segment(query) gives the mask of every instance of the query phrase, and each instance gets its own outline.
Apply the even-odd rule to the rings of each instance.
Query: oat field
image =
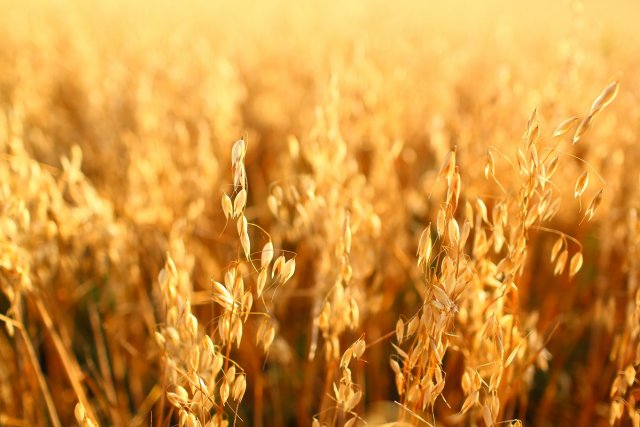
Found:
[[[640,99],[640,3],[630,0],[542,0],[530,3],[501,0],[433,2],[368,0],[234,1],[0,0],[0,426],[312,426],[640,426]]]

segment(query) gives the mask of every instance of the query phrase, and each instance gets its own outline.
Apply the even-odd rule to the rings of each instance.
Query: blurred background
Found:
[[[602,90],[617,79],[621,85],[616,100],[602,112],[578,145],[562,140],[562,163],[552,181],[559,212],[539,227],[572,235],[581,245],[585,265],[574,279],[556,275],[548,256],[559,235],[538,230],[527,236],[527,255],[512,306],[505,312],[527,340],[500,392],[499,422],[540,426],[589,425],[637,425],[638,307],[638,229],[640,138],[640,2],[636,1],[365,1],[85,1],[3,0],[0,30],[0,203],[2,207],[0,309],[6,328],[0,334],[0,425],[54,425],[54,412],[62,425],[73,425],[75,404],[82,401],[100,425],[172,425],[183,421],[167,401],[166,356],[153,335],[167,321],[166,300],[157,279],[169,253],[180,272],[180,293],[190,300],[202,333],[215,337],[221,309],[211,302],[211,279],[220,280],[241,255],[238,237],[221,210],[220,197],[234,192],[230,147],[241,137],[247,141],[246,170],[249,187],[246,217],[270,233],[250,232],[255,252],[271,239],[283,254],[296,254],[296,273],[288,284],[272,289],[258,306],[270,315],[277,333],[268,356],[256,349],[257,320],[246,323],[244,341],[231,355],[247,374],[247,393],[236,410],[245,425],[270,426],[310,425],[315,415],[325,425],[343,425],[332,416],[331,386],[341,378],[321,349],[328,337],[318,336],[319,311],[343,273],[335,255],[342,242],[346,214],[355,223],[350,261],[353,277],[345,291],[359,308],[360,318],[336,337],[342,352],[361,336],[371,344],[352,374],[364,396],[354,410],[371,425],[401,420],[423,426],[427,421],[402,415],[389,357],[396,354],[393,334],[399,318],[409,319],[423,304],[425,283],[415,256],[422,230],[436,219],[447,190],[437,172],[454,146],[462,191],[457,217],[464,218],[464,203],[483,199],[491,212],[502,195],[510,212],[518,212],[517,150],[535,108],[543,153],[555,150],[554,130],[565,118],[583,117]],[[484,311],[474,327],[470,318],[455,320],[455,330],[470,331],[463,341],[452,345],[441,364],[447,375],[443,396],[424,417],[438,425],[486,425],[479,407],[459,417],[466,394],[459,383],[479,347]],[[602,188],[605,195],[595,218],[580,224],[585,208]],[[483,283],[460,304],[472,314],[475,301],[493,293]],[[591,180],[583,198],[574,198],[575,179],[587,169]],[[484,174],[488,149],[495,150],[497,184]],[[544,350],[549,362],[532,364]],[[278,198],[276,212],[267,204],[270,196]],[[249,268],[246,281],[254,286],[256,279]],[[309,358],[313,345],[319,345],[318,356]]]

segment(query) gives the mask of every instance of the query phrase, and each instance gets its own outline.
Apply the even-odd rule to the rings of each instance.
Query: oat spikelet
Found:
[[[596,99],[592,105],[590,115],[594,115],[596,114],[610,104],[614,100],[617,95],[619,88],[619,81],[617,80],[607,86]]]
[[[561,252],[560,253],[557,259],[554,270],[554,274],[557,275],[561,275],[564,270],[568,257],[568,252],[566,249]]]
[[[594,118],[594,115],[588,115],[588,116],[582,119],[579,124],[574,134],[573,139],[573,144],[576,144],[581,138],[585,132],[589,129]]]
[[[263,269],[267,269],[273,258],[274,254],[274,250],[273,243],[269,240],[264,246],[262,250],[261,257],[261,268]]]
[[[603,196],[603,189],[601,189],[590,203],[581,221],[581,224],[586,218],[588,222],[589,221],[590,221],[595,213],[596,210],[600,204],[602,200]]]
[[[222,197],[222,207],[225,218],[230,219],[228,218],[234,217],[234,211],[233,206],[231,200],[227,194],[225,192]]]
[[[569,271],[569,275],[570,277],[574,277],[581,268],[583,264],[583,256],[581,252],[578,252],[572,256],[570,263]]]
[[[574,194],[574,198],[578,198],[579,197],[583,194],[587,187],[589,182],[589,178],[588,171],[585,171],[577,180],[575,186]]]
[[[484,174],[486,179],[488,179],[490,175],[491,176],[495,176],[495,164],[493,156],[491,150],[487,150],[487,157],[484,170]]]
[[[579,123],[580,119],[579,117],[572,117],[564,121],[559,125],[558,126],[553,133],[552,137],[558,137],[563,135],[567,133],[573,129]]]
[[[557,256],[562,248],[564,244],[564,239],[563,237],[559,237],[554,244],[551,251],[551,262],[554,262]]]

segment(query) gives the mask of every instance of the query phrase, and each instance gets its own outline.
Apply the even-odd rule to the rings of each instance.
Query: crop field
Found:
[[[631,0],[449,1],[214,0],[156,1],[94,0],[0,0],[0,426],[253,426],[257,427],[454,426],[640,426],[640,3]]]

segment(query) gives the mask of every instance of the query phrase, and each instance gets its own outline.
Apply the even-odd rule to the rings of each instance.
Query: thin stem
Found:
[[[27,355],[36,375],[37,381],[43,395],[52,424],[56,427],[61,427],[61,423],[58,416],[53,400],[42,372],[31,340],[21,323],[7,316],[0,314],[0,320],[11,325],[20,331],[20,334],[25,344],[27,351]]]

